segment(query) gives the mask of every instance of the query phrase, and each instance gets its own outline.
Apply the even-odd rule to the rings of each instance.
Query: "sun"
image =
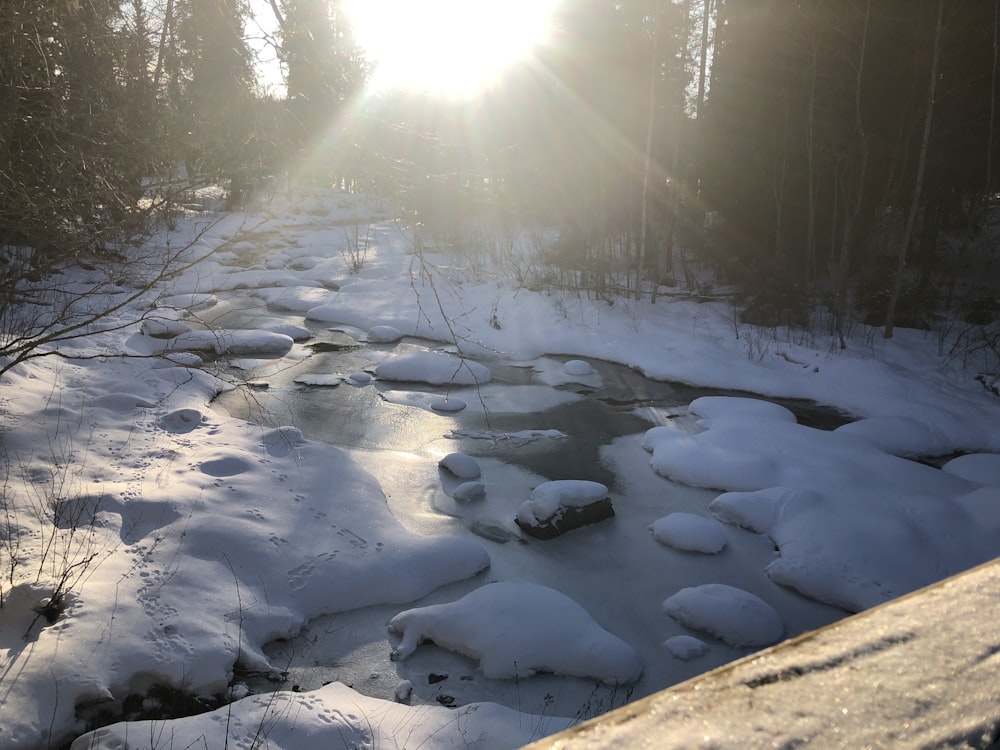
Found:
[[[547,36],[556,0],[348,0],[346,8],[357,40],[375,66],[369,85],[376,90],[405,89],[458,98],[473,96],[497,80],[504,70],[525,57]]]

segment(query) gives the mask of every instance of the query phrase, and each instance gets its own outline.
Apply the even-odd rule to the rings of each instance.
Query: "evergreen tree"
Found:
[[[140,136],[153,117],[148,108],[131,106],[144,77],[129,58],[139,52],[135,39],[128,40],[121,6],[114,0],[81,0],[72,4],[63,0],[11,0],[0,7],[0,37],[4,51],[0,59],[0,243],[27,244],[39,249],[93,244],[136,209],[140,178],[150,157]]]
[[[174,0],[177,20],[178,58],[175,89],[170,98],[183,102],[177,106],[182,126],[189,135],[186,158],[189,168],[211,179],[224,178],[229,180],[227,208],[233,209],[243,205],[259,166],[261,148],[255,123],[257,112],[256,81],[251,54],[244,35],[244,24],[248,10],[242,0]]]

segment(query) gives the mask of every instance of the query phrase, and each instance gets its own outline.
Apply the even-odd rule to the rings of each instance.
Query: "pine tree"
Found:
[[[257,112],[256,81],[251,54],[244,35],[245,18],[248,11],[242,0],[176,0],[178,56],[175,90],[170,97],[183,103],[177,105],[182,126],[189,135],[186,154],[189,169],[210,179],[226,178],[230,182],[226,208],[233,209],[243,205],[259,165],[260,147],[255,121]]]

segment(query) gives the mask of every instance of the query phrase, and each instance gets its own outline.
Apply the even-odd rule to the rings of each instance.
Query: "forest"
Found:
[[[488,90],[461,100],[436,100],[416,92],[369,93],[365,82],[370,69],[339,0],[269,0],[250,5],[242,0],[6,0],[0,17],[0,244],[5,247],[4,311],[14,297],[19,274],[42,275],[62,262],[84,262],[119,242],[140,236],[196,183],[226,186],[228,210],[293,179],[374,192],[451,242],[476,222],[501,235],[525,227],[554,227],[559,236],[547,253],[551,283],[569,283],[597,295],[733,295],[744,323],[826,330],[842,340],[861,324],[890,339],[896,325],[945,332],[959,349],[998,352],[1000,289],[992,243],[997,187],[998,2],[942,0],[565,0],[557,5],[548,40]],[[259,78],[262,51],[276,58],[284,86],[268,91]],[[28,253],[31,264],[10,262]]]

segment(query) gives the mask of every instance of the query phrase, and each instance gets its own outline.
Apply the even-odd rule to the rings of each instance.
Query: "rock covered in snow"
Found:
[[[408,703],[411,699],[413,691],[412,681],[403,679],[395,688],[393,697],[395,702],[400,703]]]
[[[367,330],[367,338],[370,343],[392,343],[398,341],[403,337],[403,333],[394,327],[387,325],[377,325]]]
[[[710,649],[708,645],[699,639],[688,635],[679,635],[666,639],[663,644],[664,648],[674,657],[683,661],[689,661],[707,654]]]
[[[265,330],[275,333],[281,334],[290,337],[296,342],[300,342],[305,341],[313,337],[313,333],[307,328],[303,326],[291,324],[284,324],[269,327]]]
[[[445,413],[454,413],[464,410],[467,406],[466,402],[456,398],[451,398],[446,397],[433,400],[430,405],[432,410]]]
[[[481,474],[481,470],[477,461],[472,457],[466,454],[457,452],[448,454],[439,460],[438,465],[460,479],[477,479]]]
[[[614,509],[608,494],[608,488],[601,483],[584,480],[558,480],[544,483],[533,489],[530,499],[524,502],[516,514],[515,521],[524,532],[539,539],[550,539],[582,526],[600,522],[614,516]]]
[[[574,376],[585,376],[593,373],[593,369],[590,364],[585,361],[577,359],[566,361],[563,366],[563,370],[567,375]]]
[[[467,502],[484,498],[486,491],[485,485],[481,482],[470,481],[472,482],[465,482],[460,485],[452,492],[452,496],[456,501]]]
[[[721,526],[717,521],[694,514],[686,513],[672,513],[656,521],[649,527],[654,539],[661,544],[680,550],[710,554],[721,552],[727,544],[727,538]]]
[[[475,385],[487,383],[493,378],[489,369],[480,363],[441,352],[429,351],[413,351],[388,358],[376,367],[376,376],[382,380],[405,382],[421,382],[433,385]]]
[[[538,584],[499,582],[479,588],[455,602],[411,609],[398,614],[389,623],[389,631],[402,635],[402,640],[393,653],[393,659],[407,659],[422,641],[429,640],[440,646],[479,660],[480,669],[487,678],[512,679],[544,672],[594,679],[609,683],[631,683],[638,679],[642,671],[642,662],[632,647],[605,630],[576,602],[560,592]]]
[[[143,334],[155,338],[171,338],[192,330],[190,326],[180,320],[159,317],[155,318],[147,318],[143,320],[140,329]]]
[[[705,584],[698,586],[684,588],[664,601],[663,607],[667,614],[685,626],[707,633],[733,646],[764,646],[772,644],[781,639],[784,633],[784,625],[776,610],[763,600],[750,592],[724,584]]]

